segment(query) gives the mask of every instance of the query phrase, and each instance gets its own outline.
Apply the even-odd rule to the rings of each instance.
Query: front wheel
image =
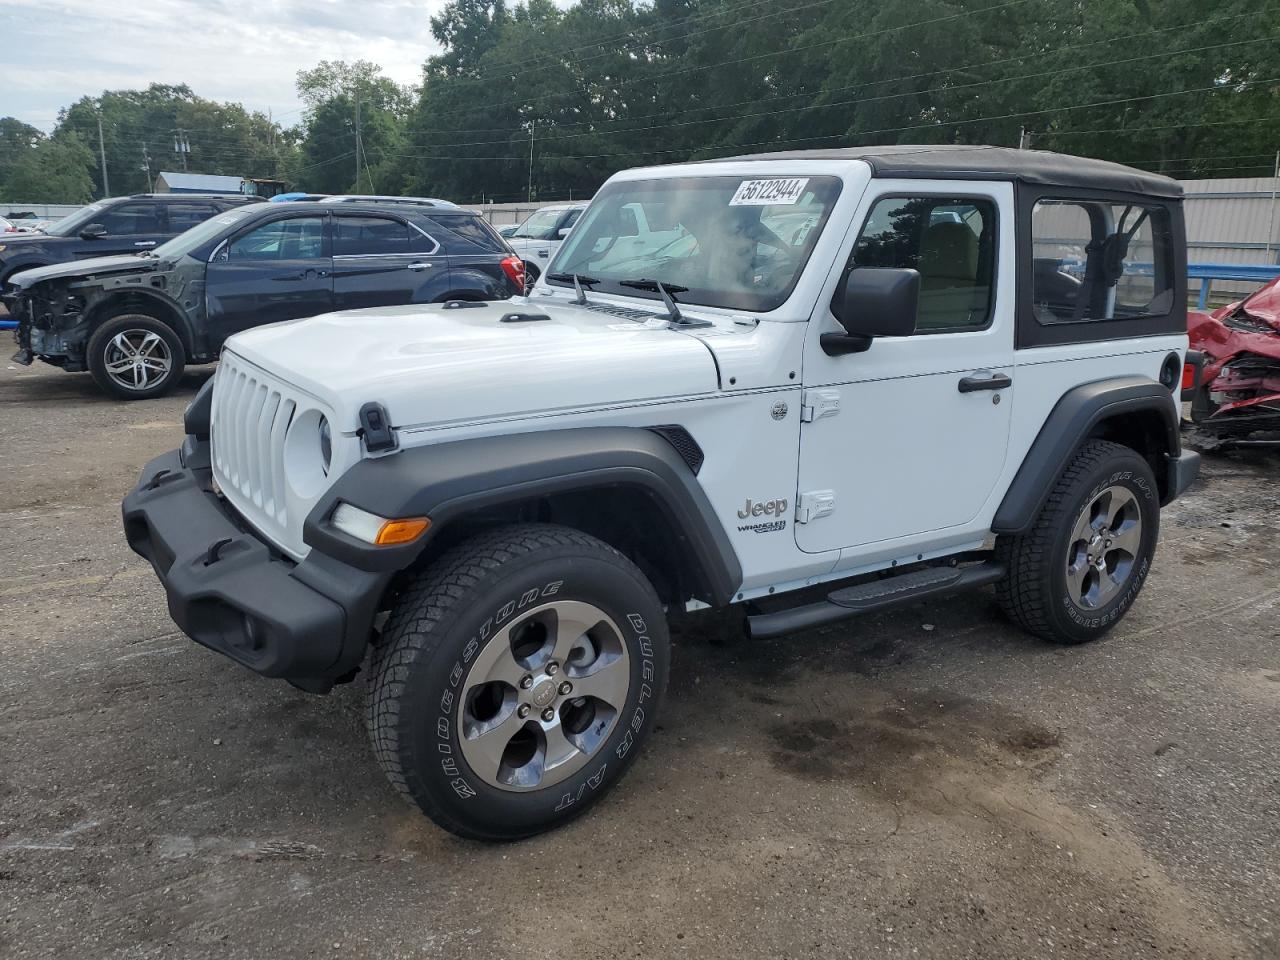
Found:
[[[996,557],[1006,564],[1009,572],[996,586],[996,598],[1010,618],[1038,637],[1059,643],[1078,644],[1098,638],[1114,627],[1134,603],[1148,575],[1158,538],[1159,498],[1155,477],[1148,462],[1133,449],[1110,441],[1092,440],[1084,443],[1056,484],[1031,529],[1022,535],[999,537],[996,546]]]
[[[149,315],[137,313],[128,313],[115,316],[102,323],[90,337],[86,351],[89,370],[100,387],[109,394],[120,399],[133,400],[157,397],[169,392],[181,377],[185,366],[185,352],[180,338],[170,326]]]
[[[669,661],[669,642],[663,610],[651,586],[634,564],[601,541],[571,529],[544,524],[507,527],[464,542],[411,579],[393,607],[383,639],[374,652],[366,718],[377,758],[391,782],[439,826],[470,839],[515,840],[559,826],[591,807],[630,766],[651,729],[665,687]]]

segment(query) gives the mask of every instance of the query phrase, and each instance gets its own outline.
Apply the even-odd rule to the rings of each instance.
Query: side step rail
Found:
[[[761,639],[791,633],[890,608],[928,597],[935,597],[987,585],[1003,578],[1006,572],[1005,565],[992,561],[961,567],[930,567],[834,591],[825,600],[806,605],[747,617],[748,636]]]

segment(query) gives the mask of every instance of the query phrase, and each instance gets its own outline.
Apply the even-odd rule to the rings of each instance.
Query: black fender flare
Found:
[[[558,494],[636,487],[654,500],[670,517],[672,529],[689,553],[703,589],[717,606],[730,601],[742,582],[741,566],[729,538],[693,471],[669,440],[655,431],[640,427],[588,427],[458,440],[402,449],[393,455],[362,460],[331,486],[304,521],[304,541],[316,550],[364,570],[402,570],[415,560],[434,536],[473,512]],[[432,527],[420,541],[400,547],[373,547],[335,529],[329,521],[340,500],[384,517],[430,517]]]
[[[1166,456],[1175,461],[1180,452],[1179,410],[1169,389],[1144,376],[1126,376],[1101,380],[1077,386],[1066,392],[1050,412],[1017,472],[992,521],[991,530],[1000,536],[1024,533],[1034,523],[1055,483],[1067,467],[1074,453],[1096,427],[1105,421],[1128,414],[1155,412],[1161,419]]]

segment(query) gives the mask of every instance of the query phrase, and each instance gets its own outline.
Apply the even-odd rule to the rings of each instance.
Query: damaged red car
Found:
[[[1244,299],[1208,313],[1189,311],[1188,320],[1190,348],[1204,355],[1198,371],[1190,363],[1184,379],[1184,399],[1192,399],[1191,420],[1207,434],[1223,441],[1244,441],[1257,432],[1280,432],[1280,276]]]

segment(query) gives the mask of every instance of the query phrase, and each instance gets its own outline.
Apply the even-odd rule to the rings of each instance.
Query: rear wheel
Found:
[[[541,272],[537,265],[532,261],[526,260],[524,261],[526,276],[526,289],[531,288],[536,282],[540,276]]]
[[[185,366],[185,352],[180,339],[172,328],[154,317],[139,313],[127,313],[114,316],[101,324],[90,338],[87,348],[87,364],[96,382],[110,395],[127,400],[145,399],[160,396],[171,390],[181,376]]]
[[[441,827],[474,840],[513,840],[545,831],[574,818],[595,803],[630,765],[650,731],[666,681],[670,646],[661,604],[647,580],[631,562],[600,541],[571,529],[546,525],[508,527],[467,541],[429,566],[409,584],[394,607],[372,662],[367,719],[376,754],[390,781]]]
[[[1093,440],[1084,443],[1054,488],[1031,529],[1025,534],[997,539],[996,556],[1008,566],[1007,576],[996,585],[996,598],[1008,615],[1031,633],[1054,642],[1073,644],[1096,639],[1115,626],[1136,600],[1149,571],[1158,536],[1159,500],[1155,478],[1147,461],[1130,448],[1109,441]]]

